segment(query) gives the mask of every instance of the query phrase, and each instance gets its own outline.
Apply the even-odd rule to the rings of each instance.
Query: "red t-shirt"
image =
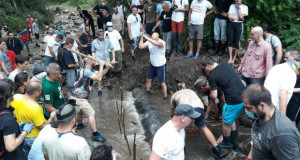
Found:
[[[35,21],[33,18],[30,18],[26,19],[26,22],[28,27],[32,27],[32,26]]]
[[[8,50],[7,53],[8,58],[9,58],[12,69],[12,71],[16,68],[15,64],[15,60],[16,56],[15,52],[11,50]]]

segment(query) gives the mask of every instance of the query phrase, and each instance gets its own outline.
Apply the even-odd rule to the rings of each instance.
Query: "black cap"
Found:
[[[175,109],[174,115],[175,114],[177,116],[187,116],[194,119],[200,117],[201,114],[200,113],[195,111],[193,107],[187,104],[182,104],[178,105]]]

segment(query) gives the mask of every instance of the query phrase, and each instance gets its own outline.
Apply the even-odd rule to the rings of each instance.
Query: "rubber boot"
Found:
[[[214,53],[213,51],[212,56],[219,54],[220,46],[221,46],[220,43],[215,43],[214,49]]]
[[[225,137],[223,134],[223,141],[217,145],[222,148],[227,148],[232,149],[233,147],[232,143],[231,142],[231,136]]]
[[[226,45],[227,44],[221,44],[220,50],[218,55],[220,56],[224,54],[225,53]]]
[[[233,146],[233,150],[237,149],[238,147],[238,131],[237,130],[235,131],[231,131],[231,142]]]

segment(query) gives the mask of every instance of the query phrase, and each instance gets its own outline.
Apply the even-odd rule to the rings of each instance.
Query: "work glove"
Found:
[[[26,123],[25,124],[23,127],[23,131],[26,131],[28,134],[31,133],[31,132],[33,129],[34,124],[32,123],[28,123],[30,122]]]

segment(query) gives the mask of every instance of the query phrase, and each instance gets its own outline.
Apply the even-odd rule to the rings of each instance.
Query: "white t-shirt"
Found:
[[[132,4],[132,6],[135,5],[135,6],[140,5],[139,0],[132,0],[131,6]]]
[[[165,41],[164,41],[160,39],[159,38],[159,42],[162,42],[163,43],[163,47],[159,47],[155,45],[154,46],[151,42],[147,41],[146,43],[149,49],[150,55],[150,60],[151,64],[155,67],[159,67],[165,64],[166,62],[165,53],[166,49],[166,45]]]
[[[121,6],[117,6],[118,12],[122,14],[124,13],[123,9],[123,5],[119,5]]]
[[[184,160],[185,157],[184,152],[185,140],[184,142],[185,133],[184,129],[181,129],[179,133],[174,127],[174,125],[170,119],[167,123],[166,123],[155,133],[153,141],[152,151],[156,153],[157,155],[163,159],[168,160]]]
[[[45,53],[46,56],[53,57],[51,53],[50,52],[49,47],[52,47],[52,49],[55,55],[57,56],[58,52],[58,48],[60,47],[61,43],[56,41],[55,40],[54,38],[50,38],[47,44],[46,50]]]
[[[8,77],[10,80],[14,81],[15,77],[18,73],[21,73],[16,69],[10,73]]]
[[[135,38],[140,36],[141,18],[139,14],[136,14],[136,16],[132,15],[134,14],[130,14],[127,19],[127,23],[130,24],[131,24],[131,33],[134,39]]]
[[[172,18],[171,19],[176,22],[180,22],[184,21],[184,13],[186,12],[179,12],[173,11],[172,16]],[[188,0],[173,0],[172,3],[173,4],[177,5],[178,7],[178,9],[184,9],[185,7],[185,5],[189,5],[189,4]]]
[[[85,24],[81,24],[80,27],[81,30],[82,28],[82,33],[85,33]]]
[[[90,148],[89,147],[85,139],[79,136],[77,136],[72,133],[68,133],[64,134],[60,137],[58,137],[58,133],[57,133],[55,128],[53,128],[48,123],[41,131],[38,136],[42,146],[42,149],[43,153],[48,154],[49,158],[49,159],[54,160],[86,160],[90,158],[91,154]]]
[[[121,49],[120,45],[119,40],[123,38],[121,37],[120,33],[116,30],[111,31],[113,32],[105,31],[105,35],[108,34],[110,42],[111,42],[113,46],[115,51],[120,51]]]
[[[191,24],[197,25],[201,25],[204,24],[204,20],[207,9],[211,9],[213,6],[209,1],[205,0],[204,0],[200,3],[199,4],[198,0],[193,0],[191,4],[191,7],[190,7],[192,11],[191,14]]]
[[[47,44],[50,39],[54,39],[55,36],[56,38],[56,35],[54,33],[52,36],[48,34],[44,37],[43,42],[45,42]]]
[[[288,63],[282,63],[284,64],[275,65],[269,72],[264,83],[264,86],[270,91],[272,99],[272,103],[273,103],[275,107],[279,108],[279,101],[280,89],[285,90],[288,92],[287,97],[287,103],[288,103],[293,93],[294,87],[296,83],[297,78],[296,74]]]
[[[73,44],[72,50],[75,50],[76,51],[78,47],[78,45],[76,41],[74,41],[74,46]],[[72,52],[75,62],[78,62],[78,59],[77,54]]]
[[[235,6],[235,4],[232,4],[229,9],[229,12],[227,12],[233,16],[233,17],[238,18],[239,18],[238,10]],[[241,8],[241,12],[246,16],[248,16],[248,8],[245,4],[241,4],[239,7]],[[234,22],[242,22],[244,21],[234,20]]]

